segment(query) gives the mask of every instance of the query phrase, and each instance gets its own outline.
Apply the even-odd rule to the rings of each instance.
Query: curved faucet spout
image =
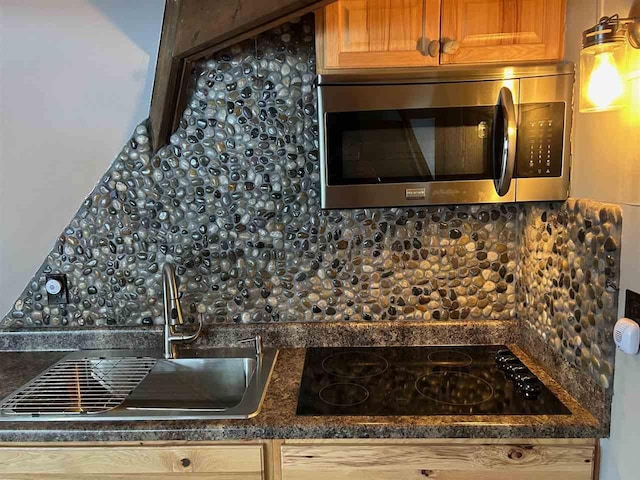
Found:
[[[164,322],[164,358],[175,358],[176,352],[176,348],[175,343],[186,343],[191,342],[198,338],[202,331],[203,321],[200,317],[197,331],[192,334],[180,334],[175,332],[175,326],[184,324],[182,311],[180,303],[175,271],[175,266],[171,263],[166,263],[163,268],[162,278],[163,282]]]
[[[162,276],[163,280],[164,324],[175,325],[184,323],[181,306],[179,300],[179,296],[174,264],[166,263],[163,268],[163,272]]]

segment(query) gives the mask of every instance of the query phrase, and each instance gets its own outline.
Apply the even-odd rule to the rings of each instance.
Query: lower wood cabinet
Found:
[[[271,440],[249,442],[176,442],[73,444],[0,444],[0,480],[95,480],[154,479],[277,480],[428,480],[591,480],[597,477],[597,440],[545,440],[482,439],[435,439],[427,440]]]
[[[597,450],[595,442],[580,440],[556,443],[526,440],[517,443],[486,440],[439,440],[394,441],[306,442],[285,441],[280,447],[281,480],[315,480],[338,479],[361,480],[423,480],[428,479],[455,480],[591,480],[594,476]]]
[[[265,461],[270,455],[270,442],[248,443],[185,443],[173,444],[167,442],[147,445],[105,443],[101,444],[46,445],[0,446],[0,480],[103,480],[148,479],[158,480],[173,479],[260,480],[271,480],[270,476],[265,476]]]

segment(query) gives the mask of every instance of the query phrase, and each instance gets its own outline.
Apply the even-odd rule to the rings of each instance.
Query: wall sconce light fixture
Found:
[[[640,49],[640,18],[621,18],[616,14],[609,17],[602,17],[595,26],[583,32],[582,39],[582,49],[580,55],[581,84],[580,89],[580,103],[579,108],[581,112],[599,112],[617,109],[625,106],[626,83],[625,72],[626,66],[627,48]]]

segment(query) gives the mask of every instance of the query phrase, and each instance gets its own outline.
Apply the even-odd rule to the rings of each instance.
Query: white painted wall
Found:
[[[640,105],[634,105],[627,111],[584,114],[576,114],[574,126],[574,150],[572,182],[572,196],[592,198],[596,200],[621,204],[623,209],[623,236],[622,243],[620,317],[624,310],[624,293],[628,288],[640,293],[640,202]],[[601,442],[602,451],[601,480],[636,480],[640,478],[640,470],[638,466],[638,447],[640,440],[640,356],[629,356],[618,352],[616,358],[611,437]],[[566,47],[566,58],[578,64],[581,32],[596,23],[596,2],[581,0],[568,0]],[[617,12],[622,16],[626,16],[634,0],[604,0],[603,15],[610,15]],[[640,51],[634,54],[634,61],[640,60]],[[637,83],[633,88],[640,89]]]
[[[632,356],[617,352],[616,356],[611,434],[610,439],[601,441],[602,454],[601,473],[601,480],[638,480],[640,473],[638,454],[640,439],[640,355]],[[622,292],[630,289],[640,293],[640,206],[623,205],[622,273],[621,278]],[[620,316],[624,315],[624,294],[621,295]],[[640,179],[636,177],[636,185],[640,186]]]
[[[53,245],[54,241],[129,137],[135,126],[148,116],[165,0],[0,0],[0,318],[9,309]]]

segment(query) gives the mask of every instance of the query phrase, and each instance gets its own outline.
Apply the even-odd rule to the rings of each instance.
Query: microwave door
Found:
[[[512,147],[493,139],[499,131],[512,136],[516,132],[507,126],[517,118],[511,114],[518,100],[519,80],[509,80],[512,107],[503,99],[507,114],[497,111],[503,81],[491,81],[427,84],[389,85],[323,85],[319,86],[321,179],[321,208],[351,208],[492,203],[514,202],[516,182],[510,181]],[[502,188],[502,196],[497,193],[497,188]],[[494,128],[494,122],[500,123],[499,128]]]

